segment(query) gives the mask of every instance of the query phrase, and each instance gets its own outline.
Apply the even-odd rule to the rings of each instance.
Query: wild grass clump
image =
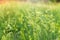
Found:
[[[0,40],[60,40],[60,13],[59,15],[60,11],[59,12],[60,9],[52,9],[52,10],[48,8],[44,7],[37,7],[31,6],[33,7],[29,6],[25,6],[25,5],[21,7],[17,7],[16,5],[12,7],[11,5],[10,7],[6,6],[2,7],[1,5],[0,10]]]

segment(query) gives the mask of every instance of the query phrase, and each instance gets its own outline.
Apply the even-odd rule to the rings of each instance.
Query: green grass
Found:
[[[39,6],[26,5],[22,6],[17,5],[19,6],[13,5],[15,6],[11,5],[13,6],[10,5],[10,6],[5,5],[7,6],[0,6],[0,40],[60,40],[60,9],[58,5],[56,8],[52,9],[49,7],[45,7],[41,6],[37,7]]]

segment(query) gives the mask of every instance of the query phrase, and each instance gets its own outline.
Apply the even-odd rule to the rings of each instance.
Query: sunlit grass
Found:
[[[53,4],[54,5],[48,4],[50,5],[46,4],[41,5],[43,4],[34,4],[28,3],[30,4],[24,3],[26,4],[22,3],[8,3],[10,4],[6,4],[0,5],[0,40],[60,40],[60,9],[58,4],[57,6]]]

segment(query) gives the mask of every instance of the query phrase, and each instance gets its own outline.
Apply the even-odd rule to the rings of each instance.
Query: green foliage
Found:
[[[49,0],[52,2],[60,2],[60,0]]]
[[[52,10],[48,8],[44,7],[36,7],[32,6],[34,7],[28,6],[23,5],[25,6],[21,7],[16,7],[18,6],[14,7],[16,6],[12,7],[14,6],[7,7],[9,6],[5,6],[1,8],[0,9],[0,40],[60,40],[59,37],[60,39],[60,24],[59,26],[60,22],[60,13],[59,15],[60,11],[59,12],[60,9],[55,9],[53,10],[52,8]]]
[[[49,1],[56,2],[56,0],[55,0],[51,0]]]

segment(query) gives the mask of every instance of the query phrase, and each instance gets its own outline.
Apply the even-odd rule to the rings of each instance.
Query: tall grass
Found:
[[[21,7],[22,6],[18,6],[14,5],[16,6],[0,6],[0,40],[60,40],[60,16],[59,12],[60,14],[60,9],[58,8],[52,9],[44,7],[36,7],[38,6],[34,7],[36,6],[31,6],[25,5]]]

